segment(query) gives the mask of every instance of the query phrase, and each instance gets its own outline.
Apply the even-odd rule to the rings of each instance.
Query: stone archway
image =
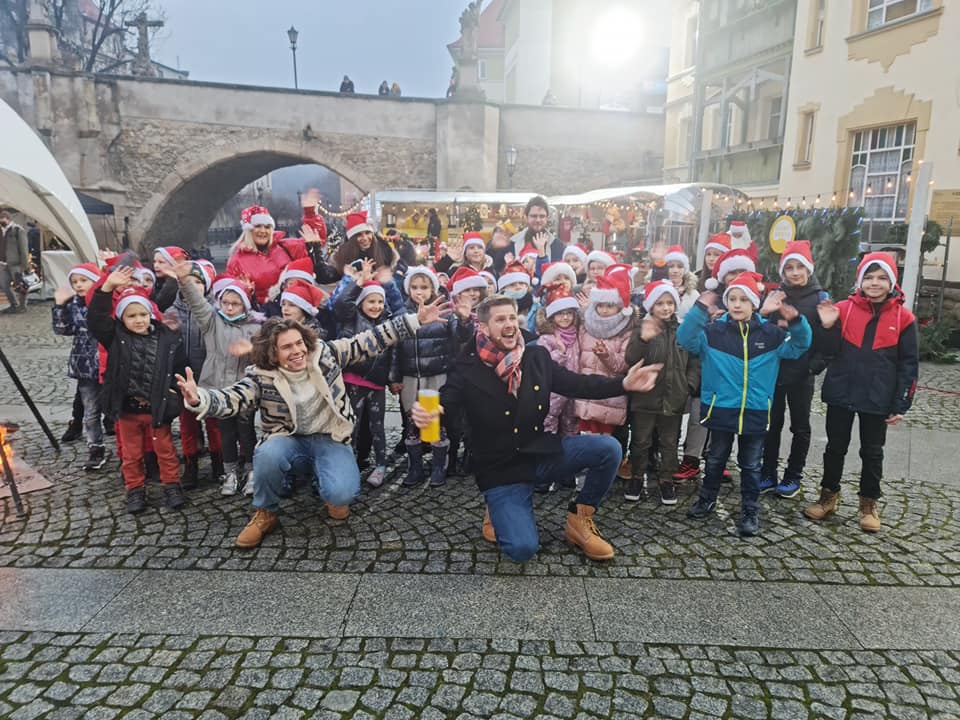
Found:
[[[200,242],[205,237],[208,226],[224,203],[246,185],[273,170],[303,163],[313,163],[324,166],[345,178],[365,192],[374,187],[370,178],[345,161],[339,154],[330,152],[318,143],[307,141],[296,142],[283,139],[261,138],[253,140],[212,147],[198,156],[180,162],[160,183],[131,224],[130,239],[134,248],[148,248],[169,244],[189,246]]]

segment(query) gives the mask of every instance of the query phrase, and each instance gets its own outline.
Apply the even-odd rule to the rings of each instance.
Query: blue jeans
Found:
[[[100,385],[96,380],[82,379],[78,381],[77,387],[83,406],[83,425],[88,446],[103,446],[103,427],[101,423],[101,416],[99,400]]]
[[[538,478],[554,479],[573,476],[583,470],[587,471],[584,486],[576,499],[575,503],[598,507],[614,481],[622,456],[620,444],[614,437],[602,435],[581,435],[562,438],[562,453],[545,459],[538,464],[536,474]],[[532,503],[534,485],[531,477],[531,482],[510,484],[492,488],[483,493],[500,549],[515,562],[525,562],[533,557],[539,549],[538,533]]]
[[[327,434],[274,436],[267,439],[256,448],[253,458],[254,488],[253,507],[274,512],[278,510],[284,478],[289,473],[314,475],[318,484],[321,498],[327,503],[339,506],[350,505],[360,492],[360,476],[353,450],[349,444],[336,442]]]
[[[715,500],[718,494],[723,470],[731,452],[734,438],[738,438],[738,453],[737,460],[740,471],[742,508],[759,508],[759,494],[760,472],[766,434],[738,435],[732,432],[711,430],[709,448],[707,454],[704,480],[700,493],[701,497],[710,500]]]

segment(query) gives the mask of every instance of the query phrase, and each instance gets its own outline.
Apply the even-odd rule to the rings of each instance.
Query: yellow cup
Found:
[[[435,390],[419,390],[418,395],[418,402],[426,411],[436,411],[439,407],[439,392]],[[435,420],[425,427],[420,429],[420,438],[422,442],[432,443],[439,442],[440,438],[440,422],[439,417]]]

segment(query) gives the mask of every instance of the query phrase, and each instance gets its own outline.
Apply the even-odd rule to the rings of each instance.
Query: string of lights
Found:
[[[331,209],[324,207],[322,203],[318,203],[317,210],[321,213],[329,217],[340,218],[344,218],[348,215],[359,211],[360,209],[367,200],[370,195],[365,195],[348,208],[344,209],[341,205],[341,211],[334,211]]]

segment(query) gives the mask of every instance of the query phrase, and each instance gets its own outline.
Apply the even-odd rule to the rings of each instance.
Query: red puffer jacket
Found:
[[[227,262],[227,273],[240,279],[247,279],[253,283],[257,300],[261,304],[267,301],[270,288],[277,284],[280,274],[289,262],[307,256],[304,240],[285,237],[277,238],[275,233],[274,239],[265,253],[243,246],[236,247]]]

